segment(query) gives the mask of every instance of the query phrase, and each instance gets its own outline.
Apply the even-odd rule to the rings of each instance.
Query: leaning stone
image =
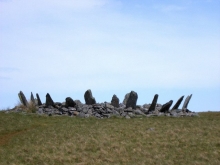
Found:
[[[32,92],[31,91],[31,95],[30,99],[33,105],[34,104],[35,106],[35,99]]]
[[[158,98],[158,94],[157,93],[154,97],[154,98],[148,110],[150,113],[150,111],[154,111],[157,103]]]
[[[189,97],[188,95],[184,102],[182,109],[182,110],[187,109],[188,104],[192,96],[192,93]]]
[[[173,100],[170,100],[170,101],[164,104],[160,110],[160,112],[168,112],[170,107],[171,107],[171,106],[173,102]]]
[[[115,95],[114,94],[111,101],[111,105],[118,108],[119,106],[119,98]]]
[[[26,98],[22,91],[21,90],[18,94],[19,98],[21,102],[24,106],[28,106],[28,103]]]
[[[53,106],[54,108],[55,105],[49,93],[47,93],[46,96],[46,106],[48,107],[49,106]]]
[[[76,104],[71,97],[68,97],[64,100],[66,100],[65,105],[67,107],[74,107]]]
[[[182,101],[184,97],[183,95],[182,98],[181,96],[173,107],[172,110],[174,109],[178,109],[180,104],[181,104]]]
[[[133,91],[131,91],[127,100],[126,104],[126,108],[131,107],[134,109],[136,109],[136,105],[138,97],[137,93]]]
[[[42,103],[38,94],[38,92],[36,95],[38,104],[39,106],[43,104]]]
[[[92,95],[92,93],[90,89],[86,91],[84,95],[84,98],[87,105],[89,105],[96,104],[96,100],[95,99]]]

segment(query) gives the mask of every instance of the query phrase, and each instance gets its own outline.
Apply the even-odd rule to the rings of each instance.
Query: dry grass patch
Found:
[[[129,120],[125,119],[115,118],[100,120],[92,118],[86,119],[67,117],[50,117],[25,114],[9,113],[10,114],[0,113],[0,138],[17,130],[24,132],[15,135],[3,145],[0,145],[0,161],[3,164],[79,164],[129,164],[184,164],[220,164],[220,117],[219,113],[200,113],[201,117],[191,118],[172,118],[166,117],[144,118],[134,118]]]

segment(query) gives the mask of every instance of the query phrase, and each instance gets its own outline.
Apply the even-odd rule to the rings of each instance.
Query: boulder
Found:
[[[38,106],[42,105],[42,103],[38,94],[39,93],[36,94],[38,105]]]
[[[95,99],[92,95],[92,93],[90,89],[86,91],[84,95],[85,103],[88,105],[96,104],[96,100]]]
[[[184,102],[182,109],[183,110],[187,109],[188,104],[192,96],[192,93],[189,97],[188,95]]]
[[[182,98],[181,96],[173,107],[172,110],[174,109],[178,109],[180,104],[181,104],[182,101],[184,97],[183,95]]]
[[[126,104],[126,108],[133,107],[131,108],[136,109],[136,105],[138,97],[137,93],[133,91],[131,91],[127,100]]]
[[[114,94],[111,101],[111,105],[113,105],[113,106],[118,108],[119,106],[119,98],[115,95]]]
[[[54,108],[55,105],[49,93],[47,93],[46,96],[46,106],[48,107],[49,106],[53,106]]]
[[[170,101],[164,104],[160,110],[160,112],[164,112],[165,113],[169,111],[169,109],[171,106],[173,102],[173,100],[170,100]]]
[[[153,99],[151,104],[148,110],[150,113],[150,111],[154,111],[156,107],[158,98],[158,94],[156,94]]]
[[[74,100],[70,97],[68,97],[64,100],[66,100],[65,105],[67,107],[74,107],[76,105],[75,101],[72,101]]]
[[[28,103],[26,98],[22,91],[21,90],[18,94],[20,101],[24,106],[28,106]]]

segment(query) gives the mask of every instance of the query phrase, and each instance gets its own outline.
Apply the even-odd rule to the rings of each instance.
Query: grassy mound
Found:
[[[92,118],[85,119],[63,116],[53,116],[51,117],[25,113],[8,113],[0,112],[0,160],[1,164],[49,164],[78,164],[82,165],[87,164],[124,164],[128,165],[141,164],[196,164],[201,165],[212,164],[220,165],[220,113],[215,112],[199,113],[200,117],[189,118],[173,118],[161,117],[124,119],[118,118],[113,118],[100,120]]]

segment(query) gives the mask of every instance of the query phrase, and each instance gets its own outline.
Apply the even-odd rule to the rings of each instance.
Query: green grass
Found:
[[[129,119],[113,118],[100,120],[92,118],[84,119],[64,116],[50,117],[24,113],[7,113],[0,112],[0,164],[10,164],[14,165],[31,164],[49,165],[56,164],[77,164],[81,165],[88,164],[94,165],[95,164],[115,164],[135,165],[142,164],[153,164],[157,165],[162,164],[177,165],[181,164],[216,165],[220,165],[220,113],[200,113],[200,117],[172,118],[168,117],[136,118]]]

